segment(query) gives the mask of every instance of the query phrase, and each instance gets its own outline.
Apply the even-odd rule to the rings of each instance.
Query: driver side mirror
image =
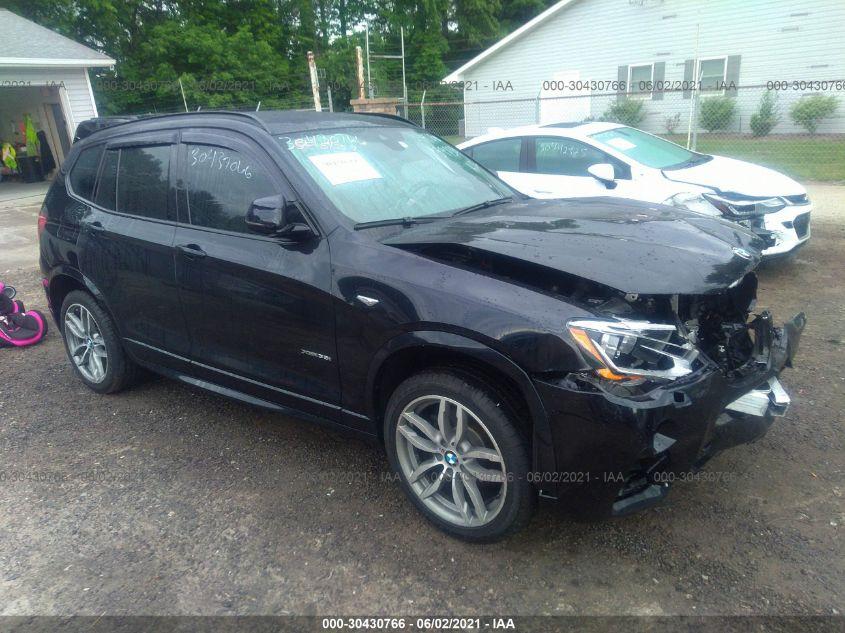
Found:
[[[254,200],[251,204],[245,219],[247,227],[253,232],[264,235],[280,236],[295,241],[302,241],[312,236],[314,231],[303,221],[299,212],[289,205],[288,201],[281,195],[275,195]]]
[[[615,170],[612,164],[608,163],[600,163],[591,165],[587,168],[587,172],[594,178],[605,185],[609,189],[615,188],[616,184],[615,179]]]

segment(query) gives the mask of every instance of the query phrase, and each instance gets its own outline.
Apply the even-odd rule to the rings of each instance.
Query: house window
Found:
[[[642,65],[633,65],[629,66],[628,75],[628,94],[633,97],[644,98],[650,98],[652,90],[653,74],[653,64],[644,64]]]
[[[724,93],[726,80],[727,62],[727,57],[701,59],[699,62],[700,66],[699,71],[702,92],[715,92]]]

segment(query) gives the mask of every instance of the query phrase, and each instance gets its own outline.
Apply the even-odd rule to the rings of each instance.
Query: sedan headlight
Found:
[[[684,192],[672,196],[663,202],[664,204],[686,209],[701,214],[711,216],[722,216],[722,212],[706,198],[701,194],[689,192]]]
[[[705,198],[726,215],[738,217],[747,217],[764,215],[778,211],[784,208],[787,204],[782,198],[776,197],[765,199],[752,200],[742,199],[734,199],[713,194],[702,194]]]
[[[612,381],[642,381],[648,379],[674,380],[692,372],[697,368],[699,352],[689,339],[682,335],[674,325],[639,321],[592,319],[572,319],[567,324],[569,331],[581,350],[584,358],[601,378]]]

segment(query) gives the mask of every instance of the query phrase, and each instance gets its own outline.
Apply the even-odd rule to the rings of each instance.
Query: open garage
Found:
[[[6,10],[0,10],[0,29],[4,34],[0,47],[0,140],[3,150],[0,187],[6,190],[47,180],[69,149],[77,123],[98,115],[88,71],[91,68],[112,66],[115,60]]]

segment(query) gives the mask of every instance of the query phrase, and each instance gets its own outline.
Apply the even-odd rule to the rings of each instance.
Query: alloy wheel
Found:
[[[488,524],[497,516],[504,503],[507,487],[507,473],[501,451],[491,433],[478,416],[461,403],[443,396],[431,395],[415,399],[404,408],[396,428],[397,457],[400,467],[414,494],[437,516],[457,526],[476,527]]]
[[[84,378],[92,383],[100,383],[105,379],[108,369],[108,356],[105,342],[99,326],[90,311],[80,304],[73,304],[66,310],[64,322],[64,330],[70,356],[72,360]]]

